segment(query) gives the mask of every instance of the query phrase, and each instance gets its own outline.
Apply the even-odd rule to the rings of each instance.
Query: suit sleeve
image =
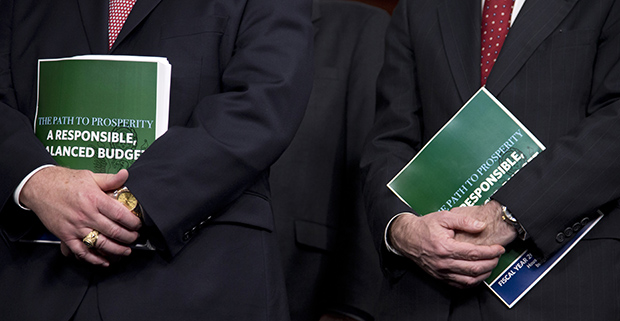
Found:
[[[161,234],[161,238],[172,255],[181,250],[186,243],[182,234],[208,217],[216,216],[263,176],[291,140],[302,118],[311,88],[312,34],[310,1],[298,0],[250,0],[245,3],[237,35],[227,35],[235,38],[235,50],[225,66],[220,80],[221,93],[204,97],[197,105],[187,126],[171,128],[150,147],[130,169],[130,177],[127,184],[143,206],[149,219]]]
[[[17,101],[13,86],[12,73],[10,66],[11,58],[10,54],[12,38],[11,33],[13,20],[12,18],[13,2],[9,0],[1,0],[0,5],[0,125],[0,178],[0,208],[4,208],[5,202],[12,202],[12,195],[20,182],[33,170],[42,165],[55,163],[40,141],[34,135],[33,125],[27,117],[17,109]]]
[[[496,193],[493,197],[508,207],[524,226],[535,245],[541,252],[544,259],[559,249],[566,241],[558,234],[565,234],[567,241],[571,234],[563,232],[580,224],[584,218],[593,219],[597,216],[596,211],[609,202],[614,209],[616,201],[620,196],[620,100],[620,5],[614,3],[604,21],[596,45],[596,52],[592,71],[590,97],[585,108],[587,114],[570,133],[562,137],[529,164]],[[617,213],[612,213],[598,225],[608,225],[618,220]],[[617,224],[612,233],[617,239]],[[595,230],[607,228],[604,226],[597,226]]]

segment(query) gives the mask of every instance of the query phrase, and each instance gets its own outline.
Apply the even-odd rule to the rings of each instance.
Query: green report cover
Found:
[[[59,165],[75,169],[86,169],[101,173],[115,173],[121,169],[129,167],[151,143],[167,130],[168,120],[171,67],[166,58],[153,57],[104,55],[87,55],[60,59],[43,59],[39,61],[39,77],[37,111],[34,127],[35,133]]]
[[[486,88],[482,87],[388,184],[388,187],[418,215],[425,215],[436,211],[449,210],[453,207],[483,205],[506,182],[530,161],[545,149],[542,143],[505,108]],[[502,291],[495,291],[490,285],[497,284],[505,290],[509,283],[500,281],[512,278],[513,263],[528,258],[527,269],[534,269],[540,266],[525,248],[508,248],[491,275],[485,282],[507,306],[512,307],[544,274],[534,280],[527,280],[527,285],[519,287],[514,295],[515,290],[510,291],[510,297],[502,297]],[[522,263],[516,267],[523,267]]]
[[[38,77],[38,96],[34,127],[35,134],[59,165],[74,169],[86,169],[98,173],[115,173],[122,169],[127,168],[160,136],[168,129],[168,122],[171,68],[166,58],[156,57],[108,55],[86,55],[67,58],[39,60]],[[41,235],[35,235],[25,238],[25,242],[58,243],[58,239],[48,232]],[[148,242],[140,240],[131,247],[141,249],[153,249]]]
[[[450,210],[452,207],[482,205],[512,176],[546,148],[489,92],[483,86],[456,114],[417,154],[387,185],[390,189],[419,215],[423,215],[441,210]]]

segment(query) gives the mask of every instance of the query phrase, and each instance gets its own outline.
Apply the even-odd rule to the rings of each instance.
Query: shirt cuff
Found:
[[[388,240],[388,232],[391,225],[394,220],[398,217],[402,215],[414,215],[416,214],[405,212],[398,214],[391,218],[386,227],[384,233],[384,243],[389,252],[390,252],[399,256],[403,256],[399,251],[392,247]]]
[[[30,209],[22,205],[19,201],[20,195],[23,188],[29,179],[35,174],[41,170],[48,167],[56,166],[57,165],[47,164],[48,165],[43,165],[37,168],[28,174],[20,183],[16,189],[13,195],[14,201],[18,206],[24,210],[30,211]]]

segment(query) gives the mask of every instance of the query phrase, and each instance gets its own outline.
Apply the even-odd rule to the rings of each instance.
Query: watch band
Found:
[[[522,240],[526,240],[528,236],[527,232],[524,228],[519,222],[511,213],[506,206],[502,205],[501,207],[502,213],[502,220],[507,223],[514,227],[517,232],[518,238]]]

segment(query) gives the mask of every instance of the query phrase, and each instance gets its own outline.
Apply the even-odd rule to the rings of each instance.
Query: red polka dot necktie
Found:
[[[109,0],[109,19],[108,23],[109,37],[109,49],[111,49],[126,20],[134,5],[137,0]]]
[[[495,62],[502,47],[510,26],[511,13],[513,8],[514,0],[485,0],[482,13],[481,40],[481,86],[485,85],[489,74]]]

